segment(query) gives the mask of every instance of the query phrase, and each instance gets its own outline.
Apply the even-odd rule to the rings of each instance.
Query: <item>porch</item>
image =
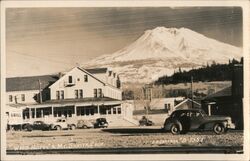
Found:
[[[41,121],[48,122],[54,122],[56,119],[61,118],[65,118],[69,120],[78,120],[82,119],[91,120],[101,117],[105,117],[105,118],[122,116],[123,112],[122,111],[121,104],[120,103],[116,104],[108,104],[84,105],[80,104],[70,105],[60,105],[62,106],[54,105],[40,107],[36,107],[34,106],[26,107],[23,111],[23,118],[24,122],[31,122],[39,120]]]

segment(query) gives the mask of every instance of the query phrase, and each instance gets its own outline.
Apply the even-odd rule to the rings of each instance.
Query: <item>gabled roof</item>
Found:
[[[41,89],[47,88],[47,87],[51,85],[59,79],[57,75],[44,75],[42,76],[36,76],[22,77],[18,77],[6,78],[6,90],[7,92],[14,91],[18,91],[35,90],[39,90],[39,81],[37,80],[40,80],[41,84]]]
[[[175,106],[174,107],[175,110],[177,108],[186,102],[188,101],[193,102],[192,101],[192,100],[188,98],[186,99],[180,103]],[[195,101],[194,100],[193,103],[194,103],[198,105],[199,106],[201,106],[201,104]]]
[[[98,81],[104,85],[106,85],[106,83],[96,77],[91,73],[80,67],[75,67],[78,69],[87,74]]]
[[[16,77],[6,78],[6,90],[7,92],[14,91],[20,91],[35,90],[39,90],[39,85],[38,80],[40,80],[41,84],[41,89],[44,89],[50,86],[56,82],[58,79],[59,81],[59,76],[55,74],[56,75],[48,75],[34,76]],[[86,69],[86,70],[79,67],[76,68],[78,68],[83,71],[84,71],[89,74],[94,78],[101,82],[101,83],[106,84],[91,74],[101,73],[105,73],[107,70],[107,68],[100,68]]]
[[[92,74],[106,73],[108,69],[106,68],[93,68],[91,69],[85,69],[86,71]]]
[[[225,88],[213,94],[209,95],[203,99],[206,99],[204,100],[209,99],[219,97],[231,96],[232,94],[231,90],[231,86],[226,88]]]

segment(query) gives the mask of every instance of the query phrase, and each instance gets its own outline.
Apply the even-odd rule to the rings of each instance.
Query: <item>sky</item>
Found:
[[[81,65],[96,57],[106,54],[111,54],[120,49],[130,44],[142,35],[145,31],[159,26],[180,28],[185,27],[200,33],[206,36],[238,47],[242,47],[242,10],[238,7],[179,7],[175,8],[163,7],[127,7],[119,8],[115,7],[97,8],[83,8],[10,8],[6,10],[6,45],[7,77],[31,75],[39,75],[57,72],[66,70],[80,64]]]

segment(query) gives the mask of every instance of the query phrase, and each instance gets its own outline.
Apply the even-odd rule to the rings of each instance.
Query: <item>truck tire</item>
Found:
[[[218,135],[220,135],[224,133],[225,132],[225,128],[222,124],[218,123],[216,123],[213,128],[213,131]]]

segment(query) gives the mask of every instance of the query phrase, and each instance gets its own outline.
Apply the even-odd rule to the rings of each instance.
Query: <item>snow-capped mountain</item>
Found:
[[[210,38],[208,38],[203,35],[186,28],[172,28],[158,27],[152,30],[148,30],[134,42],[126,47],[112,54],[98,57],[87,64],[83,65],[86,67],[110,67],[114,71],[120,73],[120,76],[123,82],[149,82],[156,79],[161,76],[166,74],[171,75],[174,71],[176,69],[180,67],[185,70],[202,66],[214,61],[217,63],[227,63],[231,58],[239,59],[242,55],[242,49],[218,41]]]

